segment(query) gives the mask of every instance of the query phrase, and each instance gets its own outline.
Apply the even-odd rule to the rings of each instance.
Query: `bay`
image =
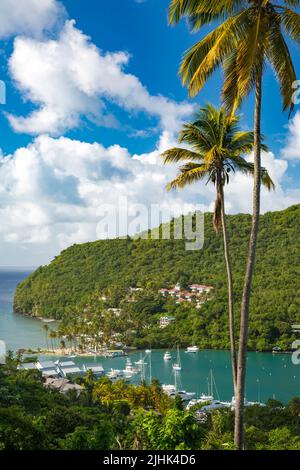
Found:
[[[273,397],[285,402],[295,396],[300,396],[300,369],[291,362],[291,355],[249,352],[248,357],[247,388],[247,400],[265,401]],[[0,338],[7,343],[7,349],[16,350],[20,348],[46,348],[46,335],[43,329],[44,323],[40,320],[26,317],[13,312],[13,297],[16,286],[23,279],[29,275],[32,270],[20,268],[0,269]],[[221,400],[231,400],[232,394],[230,360],[230,355],[228,351],[203,350],[195,354],[187,354],[181,350],[182,371],[180,375],[180,387],[186,390],[199,393],[207,393],[210,380],[210,371],[212,371]],[[170,384],[174,383],[174,373],[172,369],[172,363],[176,361],[176,351],[172,351],[173,361],[164,362],[163,357],[165,351],[156,350],[152,352],[152,376],[158,379],[161,383]],[[74,361],[79,365],[88,364],[92,362],[101,363],[106,370],[115,369],[124,369],[126,362],[126,358],[122,357],[108,359],[96,357],[77,357]],[[133,362],[140,360],[140,352],[135,352],[130,355]],[[147,356],[146,377],[149,381],[150,374],[149,358]],[[53,360],[58,360],[57,356],[53,356]]]

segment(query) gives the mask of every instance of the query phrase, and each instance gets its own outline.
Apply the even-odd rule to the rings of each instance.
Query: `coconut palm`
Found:
[[[46,343],[47,351],[49,350],[48,338],[49,334],[49,327],[46,323],[44,326],[43,324],[43,329],[45,332]]]
[[[243,158],[243,155],[248,154],[253,150],[254,140],[253,132],[243,132],[239,130],[240,117],[236,115],[227,116],[224,108],[218,109],[209,104],[205,107],[200,109],[195,121],[184,125],[179,135],[179,143],[187,143],[190,148],[173,148],[166,151],[162,154],[165,163],[183,163],[177,177],[168,185],[168,189],[179,188],[204,180],[213,184],[216,189],[216,198],[213,219],[213,225],[216,232],[223,230],[224,252],[228,281],[228,300],[232,369],[234,390],[236,393],[237,369],[237,362],[235,334],[233,278],[226,225],[224,195],[224,186],[230,182],[230,174],[238,171],[247,175],[254,175],[254,165]],[[274,185],[266,169],[263,168],[261,172],[262,183],[270,190]]]
[[[223,100],[228,110],[234,111],[251,91],[255,89],[254,159],[253,215],[247,266],[242,299],[238,365],[237,392],[235,422],[235,444],[238,449],[244,448],[244,432],[243,419],[249,313],[249,307],[259,225],[261,178],[261,127],[262,85],[263,73],[266,65],[270,64],[280,85],[284,110],[293,109],[292,97],[293,83],[297,78],[285,36],[296,42],[300,43],[300,16],[294,9],[300,5],[300,0],[171,0],[169,15],[170,22],[175,24],[183,17],[187,17],[193,30],[196,31],[202,26],[211,22],[220,24],[191,48],[185,55],[180,70],[183,82],[187,85],[192,96],[197,94],[217,67],[222,64],[224,75]]]

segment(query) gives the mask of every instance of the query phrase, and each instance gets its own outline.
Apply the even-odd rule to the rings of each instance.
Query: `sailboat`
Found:
[[[169,351],[166,351],[164,355],[164,360],[167,361],[171,360],[172,358],[172,357]]]
[[[180,384],[180,378],[177,373],[176,371],[175,374],[175,383],[174,385],[168,384],[170,385],[162,385],[162,388],[164,392],[168,394],[171,398],[175,398],[177,395],[184,401],[188,401],[192,400],[195,396],[196,394],[192,392],[188,392],[184,390],[181,390],[178,386],[178,381]]]
[[[142,366],[146,364],[144,359],[142,355],[142,353],[140,353],[140,359],[134,363],[137,364],[135,365]]]
[[[187,347],[186,353],[197,353],[199,350],[198,346],[189,346],[191,347]]]
[[[139,372],[139,370],[138,369],[133,367],[132,363],[130,358],[127,358],[126,365],[125,369],[123,371],[124,377],[128,378],[132,378],[133,376]]]
[[[182,369],[181,361],[180,357],[180,353],[179,346],[177,346],[177,362],[173,364],[173,370],[176,371],[181,371]]]

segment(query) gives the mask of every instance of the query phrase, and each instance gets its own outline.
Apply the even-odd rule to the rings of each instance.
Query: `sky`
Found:
[[[126,198],[133,215],[139,204],[149,208],[152,203],[164,208],[176,205],[186,212],[199,203],[204,210],[213,210],[214,188],[203,184],[180,191],[166,193],[166,184],[176,173],[176,167],[163,166],[160,155],[164,150],[175,145],[178,132],[183,123],[191,119],[199,107],[208,102],[220,105],[221,74],[217,71],[196,99],[190,99],[178,76],[178,68],[182,55],[204,32],[192,35],[184,21],[172,28],[168,26],[167,17],[168,0],[116,0],[112,3],[95,0],[21,0],[0,0],[0,79],[6,83],[6,104],[0,105],[0,266],[34,266],[47,263],[62,250],[75,243],[81,243],[105,237],[99,227],[104,207],[110,205],[120,212]],[[279,89],[271,70],[267,68],[264,78],[262,128],[270,151],[263,155],[263,163],[268,169],[276,185],[276,192],[269,193],[264,189],[262,195],[262,212],[280,210],[300,202],[300,109],[298,105],[291,119],[283,112]],[[225,191],[227,213],[251,213],[251,180],[243,175],[235,174]],[[253,98],[251,95],[241,110],[243,129],[253,129]],[[299,46],[291,45],[296,71],[300,72]]]

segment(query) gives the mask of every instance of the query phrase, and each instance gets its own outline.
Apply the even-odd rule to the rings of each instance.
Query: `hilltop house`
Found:
[[[214,287],[206,285],[194,284],[189,286],[188,290],[181,290],[181,287],[179,283],[177,283],[174,288],[170,289],[164,288],[160,289],[159,292],[163,297],[171,297],[175,299],[177,304],[184,302],[192,302],[194,299],[198,308],[200,308],[202,302],[199,298],[204,294],[208,295],[213,288]]]
[[[159,321],[160,327],[160,328],[164,328],[170,324],[171,322],[175,321],[175,317],[171,317],[165,316],[163,317],[161,317]]]
[[[189,286],[191,291],[195,293],[201,294],[204,293],[208,293],[214,288],[211,286],[197,284],[193,284]]]

